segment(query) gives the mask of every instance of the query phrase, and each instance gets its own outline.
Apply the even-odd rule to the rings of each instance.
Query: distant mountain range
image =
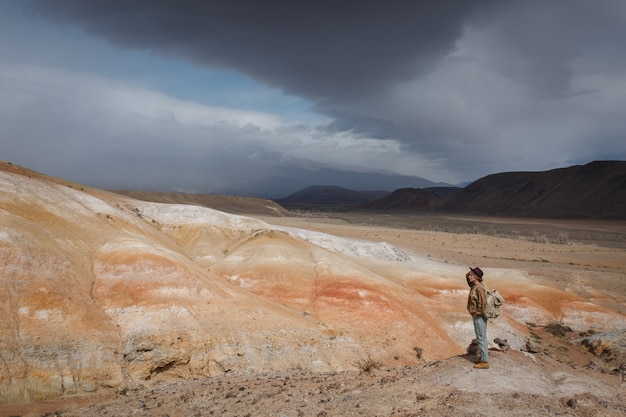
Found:
[[[292,208],[309,208],[313,209],[323,207],[327,209],[338,208],[350,208],[359,207],[373,200],[383,198],[390,193],[386,191],[356,191],[337,186],[311,186],[290,195],[283,199],[277,199],[276,202],[285,207]]]
[[[513,216],[555,218],[603,218],[626,219],[626,161],[595,161],[588,164],[539,172],[511,172],[488,175],[464,187],[444,187],[400,188],[391,193],[377,192],[357,192],[339,187],[308,187],[283,199],[275,200],[286,208],[306,208],[319,209],[330,206],[334,209],[341,207],[348,209],[411,210],[434,211]]]
[[[433,210],[441,206],[449,198],[461,190],[461,188],[455,187],[432,187],[434,188],[421,189],[403,188],[395,191],[380,199],[365,203],[360,207],[375,209],[400,210]]]
[[[443,208],[450,211],[518,216],[564,218],[592,217],[597,218],[626,218],[626,161],[595,161],[585,165],[580,165],[541,172],[516,172],[493,174],[482,178],[472,183],[456,194]]]
[[[381,190],[389,192],[405,187],[420,188],[451,185],[444,183],[437,183],[420,177],[394,174],[390,173],[364,172],[349,170],[342,170],[312,161],[293,158],[276,152],[264,151],[250,155],[250,162],[259,167],[258,181],[238,185],[236,194],[275,199],[282,199],[308,187],[317,186],[326,184],[356,191]]]

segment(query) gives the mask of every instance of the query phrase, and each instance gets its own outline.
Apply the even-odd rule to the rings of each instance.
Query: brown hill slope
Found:
[[[490,175],[476,181],[464,188],[446,187],[436,187],[425,189],[403,188],[381,197],[365,198],[356,208],[383,210],[400,210],[420,212],[461,213],[502,216],[509,216],[544,218],[575,218],[626,219],[626,161],[596,161],[583,166],[576,166],[541,172],[509,172]],[[320,196],[303,191],[294,195],[301,195],[309,208],[326,209],[355,209],[354,199],[346,191],[336,195],[330,204],[325,195]]]
[[[357,206],[374,199],[381,198],[389,193],[385,191],[356,191],[337,186],[311,186],[276,201],[283,206],[292,209],[316,209],[349,208]]]
[[[496,215],[565,218],[626,218],[626,161],[597,161],[584,165],[558,169],[542,172],[516,172],[493,174],[480,179],[467,186],[452,199],[443,209],[453,211]]]
[[[170,204],[188,204],[202,206],[234,214],[282,216],[288,215],[288,211],[272,200],[252,197],[244,197],[220,195],[180,193],[156,192],[121,190],[114,190],[115,193],[137,199],[147,201]]]
[[[360,207],[371,209],[402,210],[430,210],[436,207],[442,199],[440,195],[430,190],[409,188],[401,188],[386,196],[364,204]]]

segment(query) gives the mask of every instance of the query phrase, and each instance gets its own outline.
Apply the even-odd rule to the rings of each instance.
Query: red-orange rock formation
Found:
[[[3,163],[0,174],[0,403],[24,402],[112,387],[120,389],[166,380],[185,379],[228,372],[251,372],[305,368],[322,371],[354,368],[359,360],[370,356],[390,365],[412,364],[462,353],[474,334],[465,310],[466,287],[463,278],[467,266],[440,264],[399,250],[387,244],[345,239],[306,230],[274,227],[258,220],[194,206],[149,203],[68,183]],[[524,290],[525,297],[513,297],[515,286],[528,280],[521,272],[492,270],[489,275],[508,300],[505,314],[490,326],[491,335],[508,339],[512,346],[523,342],[526,321],[549,319],[565,304],[575,307],[576,318],[584,325],[609,323],[624,327],[624,317],[564,293],[529,285]]]

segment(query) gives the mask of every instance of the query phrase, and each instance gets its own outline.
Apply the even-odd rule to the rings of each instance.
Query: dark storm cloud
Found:
[[[490,56],[488,58],[497,70],[529,87],[536,95],[554,97],[564,94],[575,71],[576,61],[594,53],[597,67],[613,66],[610,61],[624,55],[620,50],[626,38],[626,30],[624,24],[626,17],[626,2],[615,0],[600,0],[596,2],[585,0],[558,0],[554,1],[532,0],[499,2],[475,15],[472,25],[483,28],[491,38]]]
[[[434,62],[452,49],[461,33],[463,21],[470,12],[485,1],[389,1],[385,2],[324,0],[320,1],[189,1],[153,0],[140,1],[80,0],[33,1],[34,10],[59,19],[79,22],[91,33],[105,38],[118,45],[149,50],[166,55],[181,56],[198,64],[234,70],[282,89],[288,93],[305,96],[314,101],[321,101],[327,106],[375,94],[395,82],[413,78],[416,74],[431,69]]]
[[[201,67],[232,70],[311,102],[314,110],[333,118],[332,122],[312,133],[328,131],[332,138],[318,148],[315,160],[358,165],[384,159],[384,155],[406,156],[401,163],[389,156],[389,168],[426,176],[412,166],[431,164],[429,173],[454,173],[447,177],[465,180],[504,170],[541,170],[613,156],[613,160],[626,158],[624,110],[626,106],[626,0],[397,1],[288,1],[32,0],[27,7],[31,14],[82,26],[88,32],[123,48],[146,50],[158,55],[185,59]],[[369,162],[357,161],[356,145],[337,134],[346,131],[371,156]],[[292,134],[281,139],[295,150],[300,146]],[[323,143],[316,137],[308,143]],[[271,135],[265,143],[277,140]]]

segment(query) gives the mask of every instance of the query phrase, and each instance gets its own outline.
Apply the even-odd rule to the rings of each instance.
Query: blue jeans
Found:
[[[480,351],[481,355],[481,362],[488,362],[488,352],[487,329],[487,319],[483,316],[472,316],[476,338],[477,338]]]

